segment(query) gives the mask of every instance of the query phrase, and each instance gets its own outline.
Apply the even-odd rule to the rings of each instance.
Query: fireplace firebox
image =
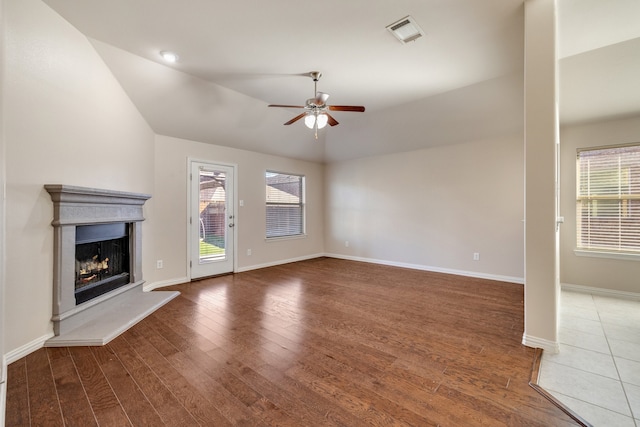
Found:
[[[76,304],[80,304],[115,289],[128,284],[130,280],[129,246],[129,225],[125,223],[111,223],[80,226],[76,226],[75,269],[75,296]]]

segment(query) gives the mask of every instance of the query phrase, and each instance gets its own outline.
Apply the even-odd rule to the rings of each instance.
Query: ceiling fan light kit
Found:
[[[317,82],[323,74],[318,71],[313,71],[308,74],[314,82],[314,97],[307,99],[304,106],[292,105],[270,104],[269,107],[294,108],[302,108],[307,110],[285,123],[283,125],[290,125],[303,118],[305,125],[309,128],[314,130],[316,139],[317,139],[317,130],[323,128],[328,124],[334,127],[340,123],[327,112],[330,111],[341,111],[362,112],[366,111],[364,106],[345,106],[327,105],[326,102],[329,97],[329,94],[317,91]]]
[[[307,114],[305,117],[305,124],[308,128],[313,129],[317,126],[317,129],[321,129],[325,127],[328,122],[328,116],[323,113],[318,113],[316,114]]]

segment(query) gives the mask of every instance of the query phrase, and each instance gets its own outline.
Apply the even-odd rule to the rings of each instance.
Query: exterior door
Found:
[[[190,254],[191,279],[199,278],[233,272],[234,268],[235,219],[234,206],[234,166],[213,164],[192,161],[190,169],[191,194],[190,201]]]

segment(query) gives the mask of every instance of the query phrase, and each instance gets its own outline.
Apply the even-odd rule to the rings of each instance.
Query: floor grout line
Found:
[[[627,393],[626,389],[622,380],[616,359],[613,353],[613,350],[611,346],[610,341],[605,328],[604,329],[603,321],[601,315],[601,310],[599,309],[596,303],[596,311],[598,315],[599,320],[603,330],[604,335],[613,363],[615,369],[626,400],[627,405],[633,422],[636,427],[638,427],[635,419],[633,409]]]
[[[565,396],[583,403],[590,406],[597,407],[606,411],[618,414],[624,416],[628,418],[628,417],[630,417],[625,414],[619,412],[605,407],[600,405],[589,402],[579,398],[567,395],[567,394],[552,390],[553,392],[552,394],[556,395]]]
[[[569,364],[557,362],[552,360],[545,360],[545,363],[552,363],[559,366],[568,367],[585,373],[588,374],[594,375],[602,378],[614,381],[621,382],[620,378],[618,373],[618,379],[607,376],[596,372],[590,371],[573,366]],[[593,351],[591,350],[586,350],[589,351]],[[601,353],[599,354],[603,354],[605,353]]]

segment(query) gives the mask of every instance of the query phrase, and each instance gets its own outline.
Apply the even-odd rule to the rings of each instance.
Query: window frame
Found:
[[[267,169],[264,174],[265,180],[265,237],[266,241],[273,241],[289,239],[297,239],[306,237],[306,177],[304,174],[288,172],[283,172],[275,170]],[[300,192],[299,201],[295,203],[284,201],[269,201],[268,192],[269,183],[268,182],[269,174],[279,175],[299,178]],[[288,234],[270,233],[270,207],[278,206],[283,207],[289,206],[292,207],[299,207],[300,213],[300,226],[295,231]]]
[[[634,222],[638,218],[640,207],[633,207],[631,203],[640,199],[640,158],[634,161],[623,169],[621,165],[621,154],[615,154],[611,156],[611,160],[618,158],[618,168],[611,170],[618,176],[618,182],[614,185],[617,195],[606,191],[607,180],[601,176],[608,174],[607,170],[599,170],[583,172],[581,168],[581,155],[586,152],[595,153],[599,151],[629,148],[635,148],[640,154],[640,142],[633,143],[582,148],[576,149],[576,248],[574,252],[577,256],[597,257],[632,260],[640,260],[640,237],[633,237],[632,242],[637,248],[625,248],[621,238],[617,245],[607,245],[607,238],[615,235],[613,231],[602,238],[601,244],[584,242],[592,238],[585,238],[585,230],[590,233],[594,229],[598,231],[598,225],[583,225],[583,218],[605,220],[609,218],[618,218],[615,227],[610,227],[620,236],[626,236],[625,231],[637,232],[640,226],[633,224],[626,230],[623,224],[623,218],[629,218]],[[598,201],[602,201],[604,205],[617,202],[618,207],[608,213],[606,209],[598,216]],[[606,190],[599,194],[591,193],[591,188],[592,177],[600,174],[600,179],[595,180],[595,184]],[[596,215],[583,212],[585,203],[595,202],[586,209],[593,209],[595,204]],[[583,191],[582,173],[586,173],[588,182],[587,191]],[[625,181],[620,180],[621,175],[620,171],[628,170]],[[605,228],[605,224],[601,224],[600,233]],[[635,168],[636,172],[631,171]]]

